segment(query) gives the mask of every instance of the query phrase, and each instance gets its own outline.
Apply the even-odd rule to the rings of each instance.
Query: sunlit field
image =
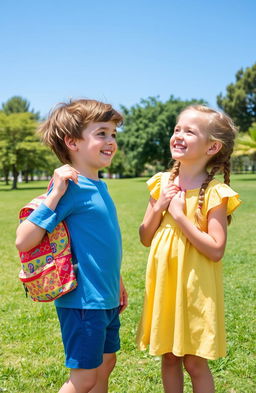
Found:
[[[35,196],[44,192],[47,182],[34,182],[20,185],[18,190],[10,192],[10,187],[0,184],[1,240],[0,257],[1,296],[0,315],[1,319],[0,330],[0,392],[15,393],[56,393],[68,375],[68,371],[64,366],[64,357],[58,323],[53,303],[39,304],[25,297],[23,288],[18,279],[19,265],[18,255],[14,245],[18,209]],[[240,193],[243,204],[235,213],[233,221],[229,229],[228,243],[224,260],[226,319],[228,350],[227,357],[210,363],[214,375],[217,393],[255,393],[256,387],[253,381],[255,377],[255,280],[255,264],[256,252],[255,233],[256,211],[256,175],[235,175],[232,179],[232,187]],[[162,393],[160,373],[160,358],[149,356],[147,352],[139,352],[135,345],[135,336],[144,294],[144,281],[148,250],[138,242],[138,228],[146,207],[148,196],[144,178],[129,179],[107,180],[108,187],[117,207],[123,238],[124,254],[122,272],[129,295],[129,306],[122,316],[121,340],[122,348],[119,353],[117,365],[112,375],[109,389],[109,393]],[[185,393],[192,393],[189,377],[185,377]]]

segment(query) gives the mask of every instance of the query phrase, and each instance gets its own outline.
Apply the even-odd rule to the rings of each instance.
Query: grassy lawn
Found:
[[[64,357],[57,319],[53,304],[38,304],[25,298],[23,288],[17,277],[20,266],[14,242],[18,210],[33,197],[44,192],[46,182],[34,182],[20,185],[20,190],[12,191],[4,185],[0,185],[0,210],[1,214],[0,227],[1,238],[0,261],[0,275],[1,279],[0,294],[1,298],[0,313],[0,392],[17,393],[56,393],[69,372],[63,367]],[[215,379],[217,393],[255,393],[256,387],[252,382],[255,375],[255,359],[253,355],[255,347],[255,268],[256,247],[255,242],[256,200],[256,175],[235,175],[232,179],[232,187],[239,192],[244,203],[236,212],[229,230],[228,243],[224,260],[226,315],[226,321],[228,345],[228,354],[226,358],[211,362],[211,366]],[[123,315],[121,332],[122,348],[118,355],[118,363],[112,375],[109,392],[114,393],[162,393],[160,374],[160,359],[149,356],[146,352],[139,352],[135,345],[135,336],[143,299],[145,272],[148,250],[138,243],[138,226],[144,214],[148,198],[148,194],[145,185],[145,179],[131,179],[107,180],[108,185],[118,210],[123,236],[124,255],[122,268],[124,280],[129,291],[130,305]],[[192,389],[188,377],[185,377],[185,393],[190,393]]]

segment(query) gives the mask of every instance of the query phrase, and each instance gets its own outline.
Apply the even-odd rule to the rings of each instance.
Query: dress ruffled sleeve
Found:
[[[151,197],[156,200],[159,198],[160,193],[160,189],[162,172],[160,172],[156,174],[147,181],[147,185],[150,192]]]
[[[228,198],[227,209],[227,215],[231,215],[237,207],[241,204],[241,200],[239,198],[239,194],[230,188],[228,185],[220,183],[221,184],[216,184],[212,189],[209,195],[207,207],[207,214],[212,208],[216,207],[221,204],[224,198]]]

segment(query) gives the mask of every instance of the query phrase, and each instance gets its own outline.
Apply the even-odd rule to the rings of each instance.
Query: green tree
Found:
[[[5,137],[5,131],[4,131],[7,126],[7,117],[4,113],[0,111],[0,166],[4,176],[6,184],[8,185],[9,183],[10,162],[9,155],[8,139]]]
[[[55,168],[61,165],[56,156],[45,146],[40,142],[38,136],[34,133],[26,137],[23,141],[19,143],[18,148],[19,153],[18,153],[21,158],[22,163],[20,166],[23,176],[24,180],[28,183],[29,175],[31,180],[33,180],[34,173],[39,174],[43,172],[47,175],[50,176]]]
[[[33,109],[30,110],[30,105],[29,101],[19,96],[14,96],[8,100],[4,103],[2,105],[2,111],[8,115],[14,113],[23,113],[27,112],[31,114],[32,118],[33,118],[38,121],[39,117],[39,112],[35,113]]]
[[[186,106],[197,103],[204,103],[200,100],[182,101],[171,96],[169,100],[163,103],[157,97],[151,97],[141,100],[140,104],[133,106],[129,109],[123,106],[122,108],[125,118],[123,130],[118,137],[119,148],[124,152],[126,164],[126,175],[135,176],[139,176],[143,171],[146,165],[150,165],[160,169],[165,169],[169,167],[171,158],[170,153],[169,141],[173,131],[178,113]]]
[[[13,173],[13,181],[12,188],[16,190],[19,171],[23,170],[28,160],[26,153],[28,151],[32,152],[33,149],[33,156],[37,156],[36,145],[39,149],[41,145],[35,134],[37,123],[34,118],[32,120],[30,113],[13,113],[8,115],[0,111],[0,160],[3,170],[7,177],[10,171]],[[32,153],[30,153],[29,159],[32,160]],[[33,140],[34,144],[32,149],[31,142]]]
[[[226,88],[226,95],[224,96],[220,93],[217,97],[217,102],[218,106],[231,116],[235,122],[239,127],[241,132],[246,132],[252,124],[252,123],[256,122],[256,63],[251,67],[247,67],[245,70],[241,69],[236,73],[236,79],[235,83],[229,84]]]

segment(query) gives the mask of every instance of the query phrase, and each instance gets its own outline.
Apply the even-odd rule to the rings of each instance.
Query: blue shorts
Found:
[[[64,347],[66,359],[65,365],[69,368],[75,368],[90,369],[97,368],[103,361],[103,353],[113,353],[120,349],[120,345],[119,330],[120,326],[119,313],[119,307],[110,310],[100,309],[77,309],[56,307],[61,329],[62,339]]]

